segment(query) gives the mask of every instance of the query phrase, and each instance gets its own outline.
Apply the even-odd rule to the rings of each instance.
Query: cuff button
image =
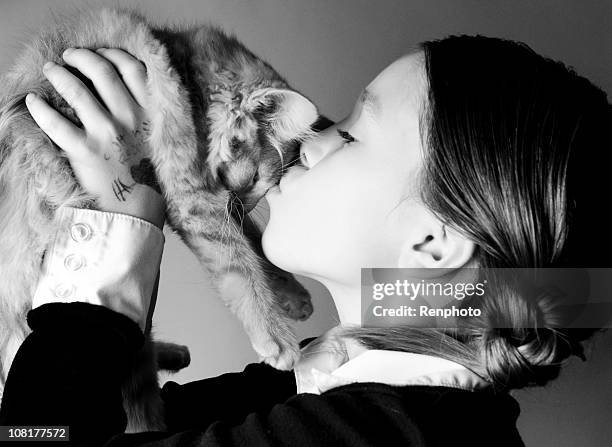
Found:
[[[90,239],[92,235],[92,231],[90,226],[84,223],[76,223],[71,226],[71,236],[74,241],[78,242],[82,242],[86,241]]]
[[[86,261],[84,257],[80,255],[73,254],[69,254],[64,260],[64,264],[65,268],[71,271],[75,271],[80,269],[86,265]]]
[[[53,295],[54,294],[56,298],[63,299],[70,297],[74,293],[75,289],[74,285],[70,284],[61,283],[56,285],[53,291]]]

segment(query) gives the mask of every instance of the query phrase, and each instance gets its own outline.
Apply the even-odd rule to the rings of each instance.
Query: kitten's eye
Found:
[[[344,140],[345,144],[349,144],[355,142],[356,140],[350,133],[346,131],[341,129],[337,129],[337,132],[340,137]]]

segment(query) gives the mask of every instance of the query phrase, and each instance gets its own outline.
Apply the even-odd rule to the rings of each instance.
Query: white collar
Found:
[[[336,387],[358,382],[373,382],[399,386],[411,385],[440,386],[464,389],[472,391],[490,386],[489,382],[460,364],[434,356],[397,351],[368,349],[352,341],[343,340],[340,350],[337,342],[329,343],[323,336],[301,349],[302,356],[294,368],[298,393],[310,393],[319,394]]]

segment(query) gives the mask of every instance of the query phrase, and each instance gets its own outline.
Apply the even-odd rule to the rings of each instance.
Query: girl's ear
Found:
[[[247,100],[252,111],[260,119],[268,124],[271,133],[274,138],[280,142],[296,139],[302,139],[312,134],[312,126],[319,118],[316,106],[304,96],[292,90],[272,88],[266,88],[254,91]]]
[[[476,245],[460,233],[444,224],[429,212],[425,212],[415,214],[415,218],[411,223],[411,229],[407,232],[405,240],[401,248],[397,264],[399,268],[459,268],[467,264],[473,257]]]

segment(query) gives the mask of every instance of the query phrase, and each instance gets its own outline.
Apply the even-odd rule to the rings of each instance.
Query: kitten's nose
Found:
[[[240,183],[235,191],[239,195],[244,195],[249,193],[254,187],[259,179],[259,175],[257,171],[250,176],[250,179],[248,175],[241,183]]]
[[[256,164],[249,160],[236,160],[224,165],[219,168],[218,173],[221,182],[228,190],[240,195],[247,193],[255,186],[259,179],[259,175]]]

